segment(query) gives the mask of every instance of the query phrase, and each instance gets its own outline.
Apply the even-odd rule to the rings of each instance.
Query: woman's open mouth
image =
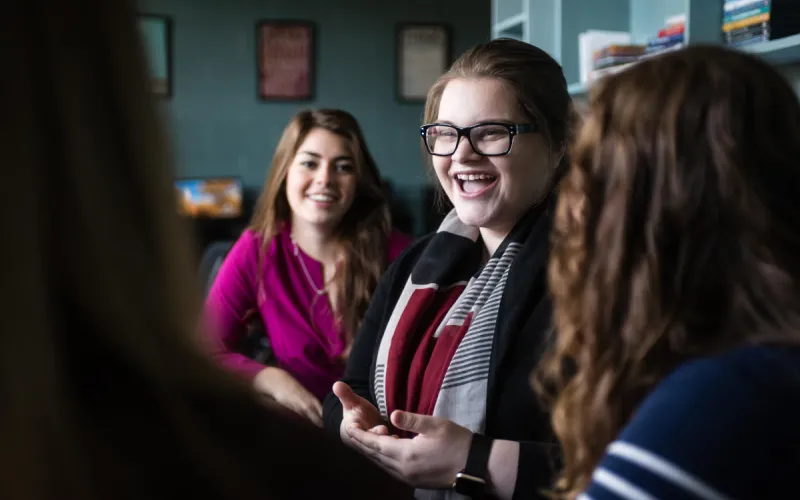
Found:
[[[323,207],[327,207],[338,201],[338,196],[331,193],[315,193],[306,195],[306,197],[317,205]]]
[[[481,196],[493,188],[500,177],[484,173],[478,173],[476,174],[456,174],[454,177],[459,188],[460,196],[467,198],[476,198]]]

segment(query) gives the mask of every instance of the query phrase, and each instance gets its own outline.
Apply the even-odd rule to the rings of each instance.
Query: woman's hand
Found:
[[[356,426],[347,429],[350,438],[357,448],[386,470],[396,477],[415,487],[435,489],[451,487],[458,472],[464,468],[471,444],[472,434],[470,430],[447,419],[399,411],[392,412],[391,421],[396,428],[418,434],[413,439],[404,439],[366,431]]]
[[[375,406],[365,399],[359,396],[346,384],[342,382],[336,382],[333,387],[333,392],[339,399],[342,405],[343,411],[343,415],[342,422],[340,426],[340,435],[343,442],[352,445],[348,429],[354,428],[375,433],[381,435],[388,435],[388,429],[384,424],[379,410]]]
[[[319,400],[297,381],[294,377],[284,370],[274,367],[267,367],[256,375],[253,382],[254,389],[261,395],[270,397],[283,406],[306,418],[318,426],[322,427],[322,406]]]

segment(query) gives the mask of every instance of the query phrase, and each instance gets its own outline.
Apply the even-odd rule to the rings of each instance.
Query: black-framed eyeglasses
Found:
[[[466,137],[474,151],[478,154],[484,156],[500,156],[508,154],[511,150],[514,137],[518,134],[536,132],[539,128],[534,124],[512,124],[500,122],[484,122],[466,127],[458,127],[450,124],[436,123],[423,125],[419,130],[429,153],[436,156],[450,156],[455,153],[462,137]]]

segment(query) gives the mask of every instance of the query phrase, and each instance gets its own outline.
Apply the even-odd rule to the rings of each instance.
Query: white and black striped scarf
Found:
[[[375,365],[374,388],[378,408],[386,419],[394,409],[404,409],[402,401],[391,401],[393,388],[406,383],[407,373],[396,373],[407,368],[398,365],[391,353],[398,350],[397,342],[413,342],[423,329],[431,328],[431,318],[436,317],[434,309],[444,307],[434,334],[437,339],[444,328],[462,326],[466,320],[471,322],[452,356],[436,398],[432,415],[446,418],[477,433],[484,433],[488,380],[500,304],[512,263],[522,247],[522,241],[529,233],[530,227],[517,227],[481,268],[483,247],[478,228],[464,225],[453,210],[447,216],[422,253],[402,291],[387,324],[380,343]],[[417,491],[417,498],[437,499],[458,498],[452,491]]]

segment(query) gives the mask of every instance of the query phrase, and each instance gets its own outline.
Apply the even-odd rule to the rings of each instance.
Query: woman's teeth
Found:
[[[312,195],[308,195],[308,198],[314,201],[323,202],[331,202],[335,200],[335,197],[331,195],[321,194],[310,194]]]
[[[486,174],[456,174],[456,180],[458,181],[462,191],[466,193],[474,193],[480,191],[496,181],[497,177]]]
[[[493,181],[497,177],[486,174],[456,174],[456,178],[461,181],[473,181],[486,180]]]

